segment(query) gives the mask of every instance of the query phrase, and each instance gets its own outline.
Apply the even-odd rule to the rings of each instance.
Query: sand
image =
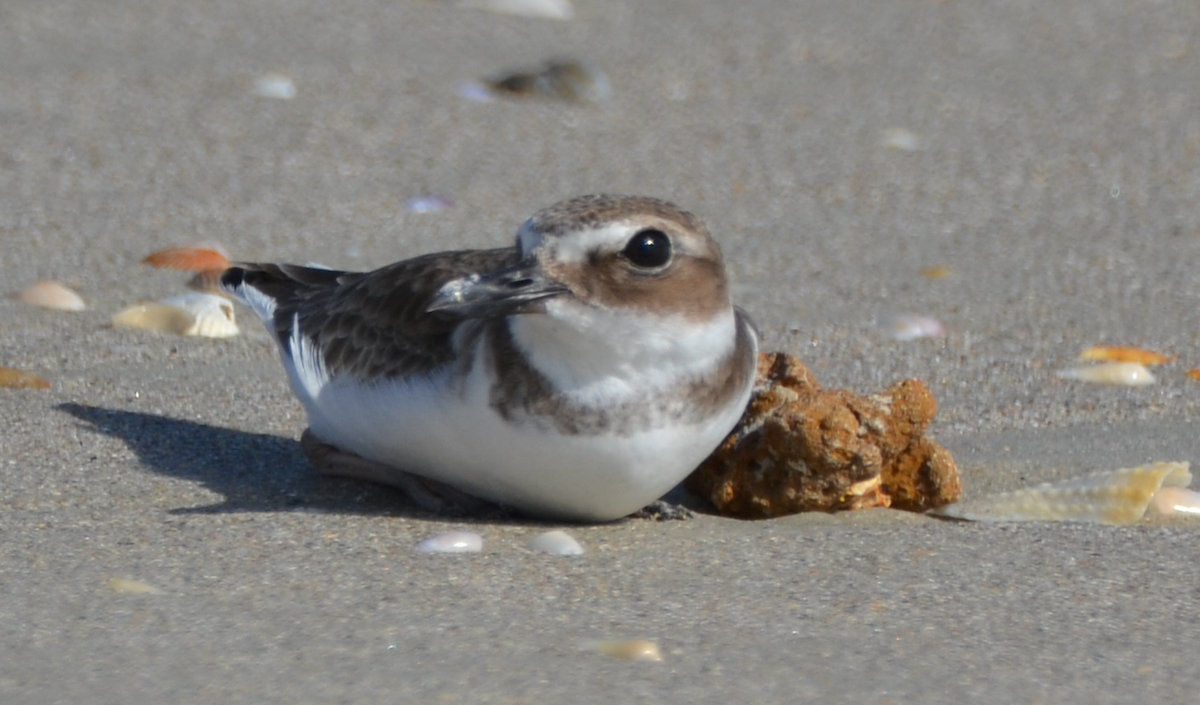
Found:
[[[427,0],[349,2],[11,2],[0,9],[0,288],[10,292],[48,276],[74,286],[90,304],[84,313],[48,312],[0,299],[0,364],[32,370],[53,382],[50,390],[0,390],[0,702],[667,702],[1060,703],[1191,702],[1199,688],[1196,529],[1188,526],[972,525],[884,511],[746,523],[703,515],[689,521],[566,527],[588,550],[584,557],[549,557],[522,548],[546,524],[447,520],[415,512],[393,490],[316,476],[295,443],[305,425],[266,334],[240,309],[245,335],[226,341],[161,336],[106,326],[122,305],[179,293],[187,276],[137,265],[146,254],[169,245],[220,241],[234,257],[362,269],[432,250],[506,244],[531,212],[567,196],[599,191],[663,196],[701,215],[725,249],[738,300],[759,322],[768,348],[798,353],[825,384],[870,393],[908,375],[926,380],[942,407],[933,435],[956,455],[971,494],[1154,460],[1200,460],[1198,384],[1183,375],[1200,362],[1200,95],[1195,3],[834,2],[579,2],[571,22],[508,17]],[[463,83],[564,55],[587,59],[609,74],[613,96],[600,105],[464,98]],[[1093,387],[1055,378],[1083,348],[1100,343],[1139,345],[1179,356],[1150,388]],[[950,332],[945,341],[890,342],[874,321],[909,310],[940,319]],[[648,638],[661,645],[662,663],[618,662],[586,648],[589,639]],[[415,541],[455,527],[484,535],[481,555],[417,554]],[[291,77],[297,94],[289,101],[255,95],[255,79],[271,71]],[[430,193],[454,199],[447,213],[406,213],[405,200]],[[913,132],[916,152],[882,144],[897,128]],[[162,594],[113,591],[112,578],[142,581]],[[932,280],[919,272],[940,265],[950,275]]]

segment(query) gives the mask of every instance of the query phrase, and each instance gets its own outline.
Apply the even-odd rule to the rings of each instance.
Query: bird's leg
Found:
[[[306,429],[300,440],[302,449],[309,462],[322,474],[370,481],[395,487],[402,491],[422,509],[432,512],[443,513],[450,511],[472,513],[497,510],[496,505],[481,500],[443,483],[400,470],[394,467],[364,458],[326,443],[312,433],[311,429]]]

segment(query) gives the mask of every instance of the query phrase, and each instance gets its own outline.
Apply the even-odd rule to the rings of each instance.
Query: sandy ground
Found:
[[[524,216],[563,197],[601,190],[667,197],[703,217],[724,246],[740,302],[762,326],[768,347],[799,353],[825,384],[872,392],[908,375],[926,379],[943,407],[934,433],[958,458],[969,494],[1156,459],[1197,460],[1198,386],[1183,375],[1200,364],[1200,160],[1200,10],[1194,2],[987,3],[964,0],[579,2],[572,22],[502,16],[427,0],[340,2],[9,1],[0,6],[0,285],[8,292],[46,276],[77,286],[92,306],[81,314],[51,313],[0,300],[0,364],[31,369],[53,381],[52,390],[0,390],[0,702],[656,702],[1061,703],[1192,702],[1200,682],[1193,655],[1200,638],[1198,535],[1192,526],[966,525],[883,511],[746,523],[714,517],[569,528],[589,552],[580,558],[545,557],[522,548],[542,524],[452,522],[414,512],[391,490],[316,476],[294,443],[305,426],[265,333],[243,314],[245,335],[227,342],[167,337],[107,328],[111,313],[130,302],[182,292],[183,275],[138,266],[140,257],[164,246],[217,240],[239,258],[310,262],[357,270],[436,249],[507,244]],[[462,83],[557,56],[585,57],[608,73],[614,94],[601,105],[464,99]],[[1084,346],[1131,343],[1179,355],[1151,388],[1088,387],[1055,378]],[[889,342],[874,321],[905,310],[938,317],[951,331],[945,341]],[[418,555],[415,540],[464,526],[485,536],[482,555]],[[614,661],[585,648],[587,640],[634,637],[658,641],[662,663]],[[298,92],[290,102],[256,96],[253,79],[270,70],[291,76]],[[408,197],[450,195],[455,209],[434,215],[405,212]],[[110,578],[139,579],[163,591],[151,596],[110,591]],[[918,152],[882,147],[886,129],[914,132]],[[933,265],[949,268],[944,280],[919,274]]]

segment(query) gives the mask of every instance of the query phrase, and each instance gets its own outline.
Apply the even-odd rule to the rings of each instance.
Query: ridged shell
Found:
[[[1062,482],[1042,484],[1032,488],[960,501],[931,511],[935,515],[975,521],[1073,521],[1123,525],[1135,523],[1143,517],[1153,497],[1163,487],[1187,487],[1192,479],[1187,462],[1160,462],[1143,466],[1098,473]]]
[[[115,327],[134,328],[187,336],[222,338],[236,336],[240,331],[236,323],[233,305],[228,299],[218,295],[203,293],[192,293],[155,302],[140,303],[126,308],[114,315],[112,322]]]

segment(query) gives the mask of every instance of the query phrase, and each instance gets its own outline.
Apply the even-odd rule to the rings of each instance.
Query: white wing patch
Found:
[[[274,314],[277,307],[276,300],[257,289],[244,283],[234,288],[221,287],[225,292],[233,295],[239,300],[253,310],[269,329],[273,329]]]
[[[311,339],[302,334],[298,314],[293,316],[292,329],[288,342],[288,350],[291,360],[290,371],[292,375],[294,388],[298,393],[302,392],[311,400],[317,400],[322,389],[330,380],[323,358]]]

